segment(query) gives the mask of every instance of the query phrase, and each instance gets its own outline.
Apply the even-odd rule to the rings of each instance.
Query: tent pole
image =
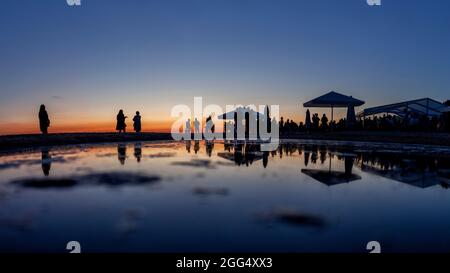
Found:
[[[331,106],[331,124],[330,122],[331,127],[330,125],[331,130],[333,130],[333,126],[334,114],[334,108],[335,107]]]

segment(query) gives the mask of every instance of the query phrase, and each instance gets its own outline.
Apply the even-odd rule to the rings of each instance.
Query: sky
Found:
[[[333,90],[364,100],[366,104],[361,108],[426,97],[442,101],[449,99],[450,73],[450,0],[382,0],[382,6],[370,6],[363,0],[83,0],[81,6],[75,7],[68,6],[65,0],[1,0],[0,5],[0,134],[35,133],[39,131],[37,115],[40,104],[46,104],[52,123],[49,132],[114,131],[116,113],[122,108],[130,118],[137,109],[143,114],[143,131],[169,131],[174,118],[170,115],[172,107],[178,104],[193,106],[194,96],[202,96],[205,104],[217,104],[224,108],[228,104],[259,104],[280,105],[280,115],[298,122],[304,120],[304,102]],[[314,112],[330,114],[328,109],[311,109]],[[345,110],[336,112],[337,117],[344,115]]]

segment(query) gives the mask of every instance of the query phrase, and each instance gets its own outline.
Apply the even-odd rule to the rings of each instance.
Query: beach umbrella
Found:
[[[336,91],[332,91],[305,103],[302,105],[307,108],[313,107],[322,108],[331,108],[331,121],[335,120],[334,119],[334,108],[349,108],[350,106],[354,107],[363,105],[365,102],[361,100],[335,92]]]
[[[240,113],[241,117],[245,117],[245,113],[247,112],[250,114],[250,118],[252,118],[256,119],[259,114],[259,118],[264,118],[266,117],[265,114],[254,111],[252,109],[243,107],[239,107],[234,110],[223,114],[218,116],[218,119],[222,119],[225,120],[230,119],[234,119],[235,114],[236,112],[239,116]]]
[[[345,172],[333,171],[324,170],[308,169],[302,169],[301,172],[324,184],[328,186],[333,186],[345,183],[349,183],[353,181],[360,180],[361,176],[354,174],[346,174]]]

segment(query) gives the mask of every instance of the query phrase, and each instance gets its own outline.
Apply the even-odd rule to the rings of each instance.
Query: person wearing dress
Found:
[[[128,117],[124,115],[123,110],[120,110],[116,118],[117,120],[116,130],[120,133],[123,132],[125,133],[126,131],[126,126],[125,119]]]
[[[46,110],[45,105],[41,105],[40,107],[39,116],[40,130],[44,135],[48,134],[48,127],[50,126],[50,122],[47,111]]]

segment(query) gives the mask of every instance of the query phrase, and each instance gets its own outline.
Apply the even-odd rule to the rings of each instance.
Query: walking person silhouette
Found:
[[[44,135],[48,134],[48,127],[50,126],[50,122],[47,111],[46,110],[45,105],[41,104],[43,105],[40,106],[39,115],[40,130]]]
[[[117,120],[116,130],[120,133],[122,132],[125,133],[126,131],[126,127],[125,118],[126,120],[127,116],[125,116],[122,109],[121,109],[118,114],[116,118]]]
[[[140,133],[141,131],[141,119],[140,112],[138,111],[136,111],[136,115],[133,118],[133,126],[136,133]]]

